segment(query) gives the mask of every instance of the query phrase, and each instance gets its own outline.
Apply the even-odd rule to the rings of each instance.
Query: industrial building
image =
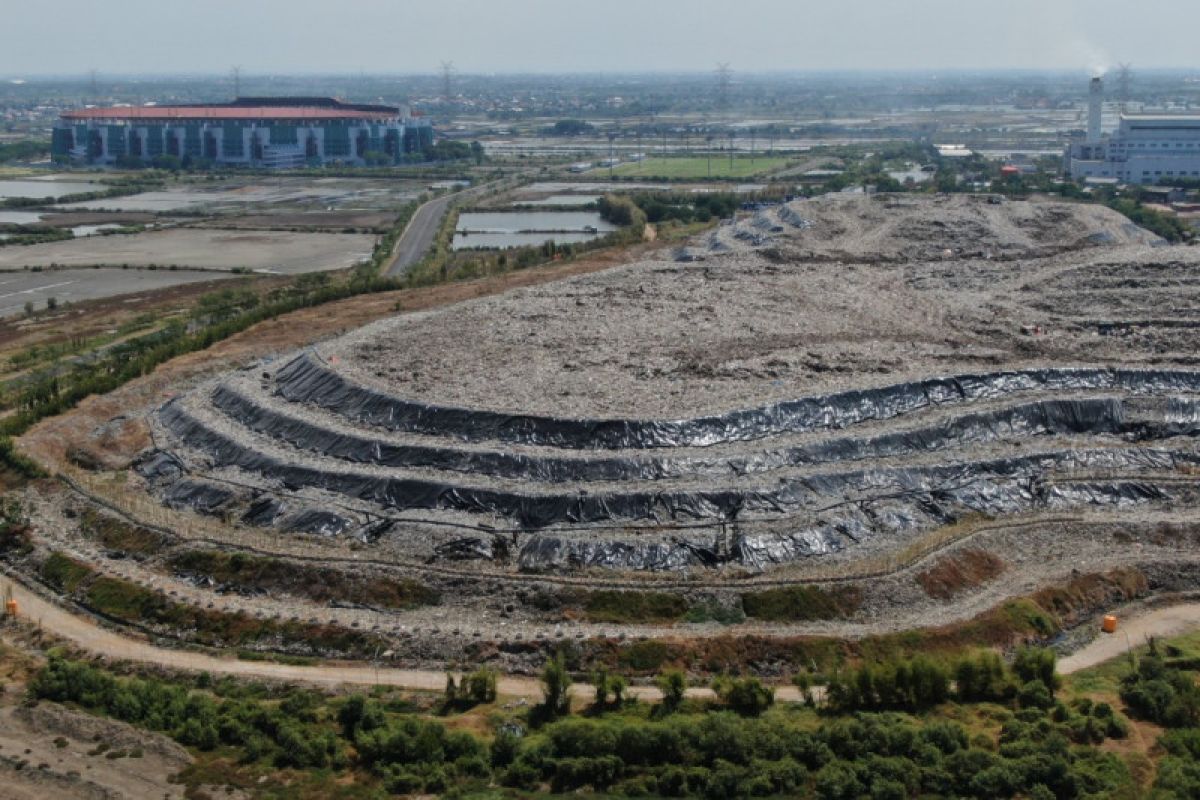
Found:
[[[1200,116],[1170,115],[1121,115],[1118,129],[1107,137],[1101,131],[1101,114],[1103,99],[1103,81],[1099,78],[1093,78],[1090,85],[1086,134],[1083,138],[1069,144],[1065,156],[1065,169],[1071,177],[1079,180],[1096,179],[1138,184],[1151,184],[1183,178],[1200,179]]]
[[[159,156],[174,156],[184,163],[202,161],[224,165],[277,168],[338,164],[399,163],[406,154],[420,152],[431,145],[433,136],[430,122],[403,112],[399,107],[345,103],[331,98],[287,97],[283,98],[242,98],[222,104],[87,108],[64,113],[53,131],[52,152],[56,159],[95,165],[111,165],[135,160],[150,164]]]

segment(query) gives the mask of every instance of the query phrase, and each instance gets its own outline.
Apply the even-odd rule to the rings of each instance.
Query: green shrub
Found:
[[[861,591],[855,587],[836,587],[829,589],[810,586],[794,586],[742,594],[742,606],[747,617],[771,621],[808,621],[846,618],[856,612],[861,603]]]

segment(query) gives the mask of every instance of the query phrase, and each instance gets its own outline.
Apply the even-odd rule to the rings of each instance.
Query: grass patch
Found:
[[[740,605],[724,605],[714,600],[707,600],[698,603],[689,608],[685,616],[686,622],[695,623],[714,622],[725,625],[738,624],[745,621],[746,616]]]
[[[1050,639],[1069,625],[1102,609],[1131,600],[1148,591],[1144,575],[1135,569],[1119,569],[1108,573],[1079,575],[1062,586],[1010,600],[971,619],[945,626],[919,629],[852,640],[821,636],[792,636],[728,635],[682,639],[648,640],[631,644],[610,640],[593,639],[583,643],[580,658],[581,669],[622,668],[646,674],[667,666],[711,674],[744,672],[748,667],[770,664],[786,672],[803,669],[816,674],[863,662],[893,661],[923,654],[938,658],[951,658],[981,647],[1008,648],[1016,643]],[[753,607],[759,613],[793,613],[793,604],[804,602],[819,604],[825,614],[840,608],[827,594],[808,594],[814,587],[791,587],[787,590],[762,591],[745,609],[748,617]],[[1200,634],[1197,634],[1196,652],[1182,651],[1177,658],[1200,657]],[[811,615],[813,606],[804,606],[802,612]],[[851,595],[841,602],[857,603]]]
[[[770,621],[809,621],[847,618],[856,612],[862,603],[861,591],[856,587],[835,587],[828,589],[812,586],[793,586],[742,594],[742,605],[747,617]]]
[[[658,592],[608,591],[594,591],[587,593],[583,601],[583,610],[589,620],[595,622],[632,623],[674,622],[680,620],[688,609],[686,601],[678,595]]]
[[[59,552],[53,552],[43,563],[40,570],[40,574],[43,581],[60,592],[67,594],[73,593],[84,580],[95,574],[90,567]]]
[[[168,543],[164,536],[147,528],[130,524],[124,521],[89,508],[84,510],[80,517],[80,528],[85,535],[95,540],[107,549],[135,556],[149,556],[159,553]]]
[[[707,156],[651,157],[641,161],[620,164],[613,168],[613,176],[677,179],[726,178],[742,178],[761,174],[783,168],[789,163],[789,158],[777,156],[763,156],[735,155],[731,165],[728,153],[722,154],[714,151],[710,160]],[[593,170],[593,174],[608,173],[608,168]]]
[[[980,549],[968,548],[939,558],[929,569],[917,574],[916,579],[928,595],[936,599],[947,600],[961,593],[984,584],[1001,574],[1005,568],[1004,562],[994,554]]]
[[[620,651],[619,662],[624,667],[638,671],[645,672],[657,670],[670,660],[672,654],[666,643],[655,640],[647,640],[633,643]]]
[[[136,625],[168,628],[189,640],[212,647],[257,648],[290,651],[289,659],[299,649],[301,657],[330,654],[367,657],[386,647],[385,640],[372,634],[338,626],[295,620],[285,621],[255,618],[245,613],[203,609],[175,601],[130,581],[98,573],[90,567],[59,552],[53,552],[40,567],[41,579],[64,595],[72,596],[92,611],[119,622]],[[311,662],[298,660],[280,662],[303,664]]]
[[[337,601],[380,608],[405,609],[438,604],[441,597],[436,590],[417,581],[405,578],[388,578],[352,574],[341,570],[293,562],[271,557],[206,550],[194,550],[177,554],[170,559],[171,567],[181,573],[210,577],[219,584],[239,589],[263,590],[300,596],[321,603]]]

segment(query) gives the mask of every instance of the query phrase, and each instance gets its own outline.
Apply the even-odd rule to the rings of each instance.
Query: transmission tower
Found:
[[[717,64],[715,72],[717,87],[717,107],[723,110],[728,108],[729,102],[729,91],[732,78],[732,70],[728,62],[722,62]]]
[[[443,61],[441,64],[441,70],[443,89],[443,99],[448,102],[452,94],[452,84],[455,71],[455,67],[453,61]]]
[[[1127,105],[1130,98],[1130,90],[1132,79],[1132,65],[1127,63],[1121,63],[1118,68],[1118,74],[1117,81],[1120,113],[1124,114],[1127,110]]]

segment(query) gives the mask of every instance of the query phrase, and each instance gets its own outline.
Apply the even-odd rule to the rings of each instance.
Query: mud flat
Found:
[[[306,233],[266,231],[233,231],[194,229],[172,229],[134,234],[99,237],[0,249],[0,270],[20,269],[25,267],[116,266],[144,267],[149,266],[228,270],[239,268],[289,274],[347,268],[370,256],[374,236],[359,234]]]

